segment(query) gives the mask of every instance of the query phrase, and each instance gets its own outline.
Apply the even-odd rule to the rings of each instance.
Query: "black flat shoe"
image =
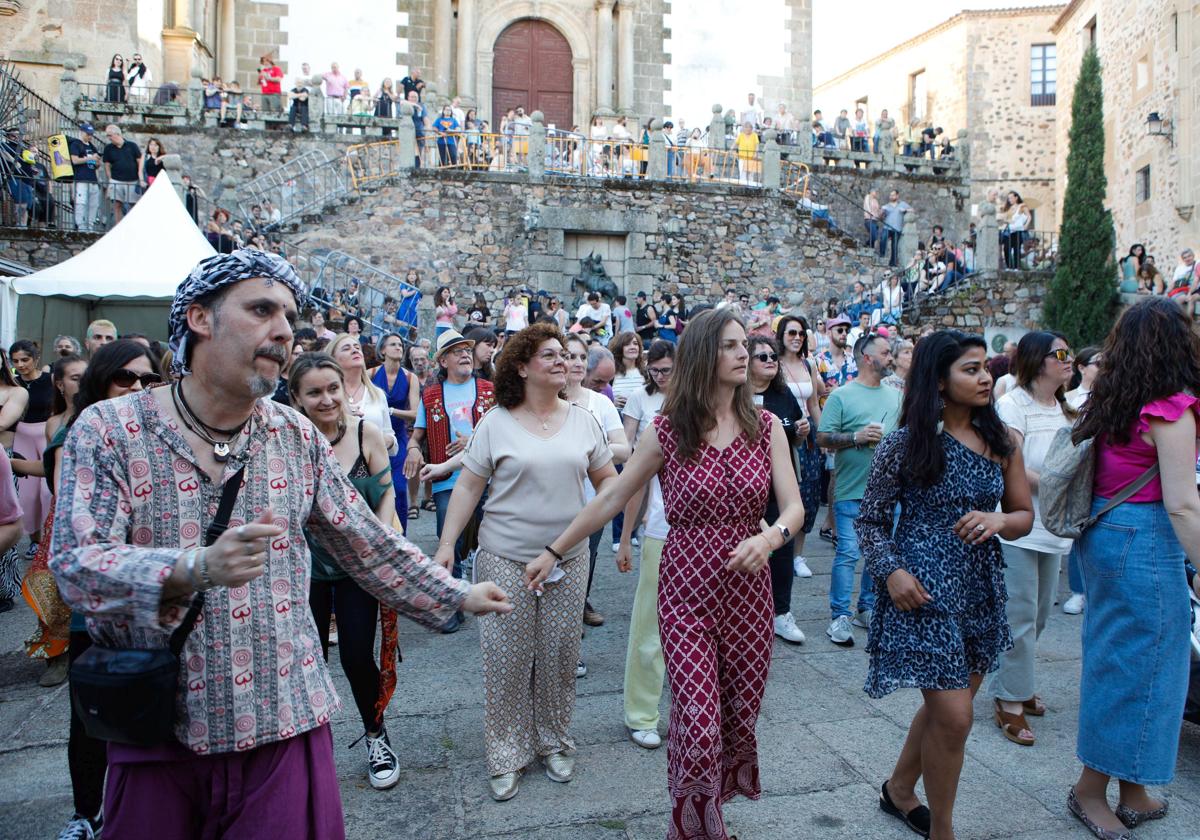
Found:
[[[928,838],[931,826],[931,818],[929,809],[924,805],[919,805],[907,813],[903,811],[893,803],[887,788],[887,780],[881,786],[881,791],[879,799],[879,806],[882,811],[899,819],[912,831],[923,837]]]
[[[819,530],[819,536],[823,539],[837,545],[837,538],[832,528],[823,528]]]

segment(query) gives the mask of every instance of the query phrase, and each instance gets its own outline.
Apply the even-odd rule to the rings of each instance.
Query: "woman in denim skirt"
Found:
[[[1153,297],[1126,311],[1105,342],[1100,372],[1073,439],[1077,442],[1094,437],[1096,450],[1093,513],[1157,462],[1161,474],[1090,527],[1076,542],[1088,607],[1083,624],[1077,755],[1085,767],[1068,797],[1068,809],[1097,837],[1107,840],[1130,838],[1129,829],[1167,814],[1167,799],[1150,797],[1145,785],[1165,785],[1173,779],[1189,675],[1190,610],[1185,562],[1200,557],[1200,502],[1195,483],[1196,444],[1200,406],[1200,344],[1187,315],[1170,301]],[[1115,814],[1105,796],[1111,777],[1119,781],[1120,797]]]

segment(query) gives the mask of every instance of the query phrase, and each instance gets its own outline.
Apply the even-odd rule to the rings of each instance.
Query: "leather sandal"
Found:
[[[1026,738],[1021,736],[1022,730],[1033,733],[1023,714],[1014,714],[1006,712],[1001,705],[1001,701],[997,697],[994,701],[994,718],[1003,735],[1012,742],[1023,746],[1032,746],[1035,742],[1035,737]]]
[[[922,837],[928,838],[931,827],[931,814],[927,806],[921,804],[906,813],[892,802],[886,780],[882,783],[879,801],[879,806],[882,811],[899,819],[911,830]]]
[[[1045,715],[1047,708],[1039,696],[1035,694],[1031,699],[1022,702],[1024,714],[1031,716],[1040,717]]]

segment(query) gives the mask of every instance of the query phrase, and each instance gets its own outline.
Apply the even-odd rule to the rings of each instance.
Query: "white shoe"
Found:
[[[805,556],[796,556],[793,563],[794,573],[794,577],[805,578],[811,578],[813,574],[806,561]]]
[[[547,777],[553,781],[561,783],[566,783],[572,781],[576,757],[560,752],[545,757],[543,761]]]
[[[631,538],[631,545],[634,547],[640,547],[640,540],[636,535]]]
[[[851,621],[849,616],[842,615],[832,620],[826,631],[827,635],[832,643],[845,647],[852,647],[854,643],[853,633],[851,627]]]
[[[855,626],[869,630],[873,612],[869,610],[860,610],[852,621],[851,623]]]
[[[797,626],[791,612],[774,616],[774,634],[788,642],[795,644],[802,644],[805,640],[805,635]]]
[[[397,784],[400,778],[400,770],[397,757],[390,746],[386,730],[376,737],[368,735],[366,738],[368,755],[369,775],[369,781],[372,787],[378,790],[388,789]]]
[[[620,547],[620,546],[619,542],[613,542],[612,545],[612,551],[614,554],[618,552]]]
[[[518,793],[519,787],[520,772],[513,771],[488,778],[492,798],[497,801],[506,801],[512,798]]]
[[[646,749],[656,749],[661,746],[662,740],[657,731],[653,729],[643,730],[637,730],[629,729],[629,734],[632,741],[639,746]]]
[[[1063,612],[1069,615],[1079,615],[1084,611],[1086,603],[1086,596],[1081,593],[1074,593],[1074,591],[1062,606]]]

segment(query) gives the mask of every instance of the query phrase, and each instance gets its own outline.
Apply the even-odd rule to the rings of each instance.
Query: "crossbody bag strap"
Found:
[[[228,527],[233,508],[240,490],[245,470],[244,465],[232,476],[224,484],[217,512],[205,533],[203,545],[207,547],[213,544]],[[199,592],[195,596],[189,609],[180,625],[170,638],[170,648],[175,656],[179,656],[187,637],[193,629],[203,607],[205,598],[204,592]]]
[[[1117,506],[1125,502],[1143,488],[1159,474],[1160,467],[1157,460],[1153,465],[1109,500],[1094,516],[1090,517],[1087,524],[1089,527],[1105,514]]]

